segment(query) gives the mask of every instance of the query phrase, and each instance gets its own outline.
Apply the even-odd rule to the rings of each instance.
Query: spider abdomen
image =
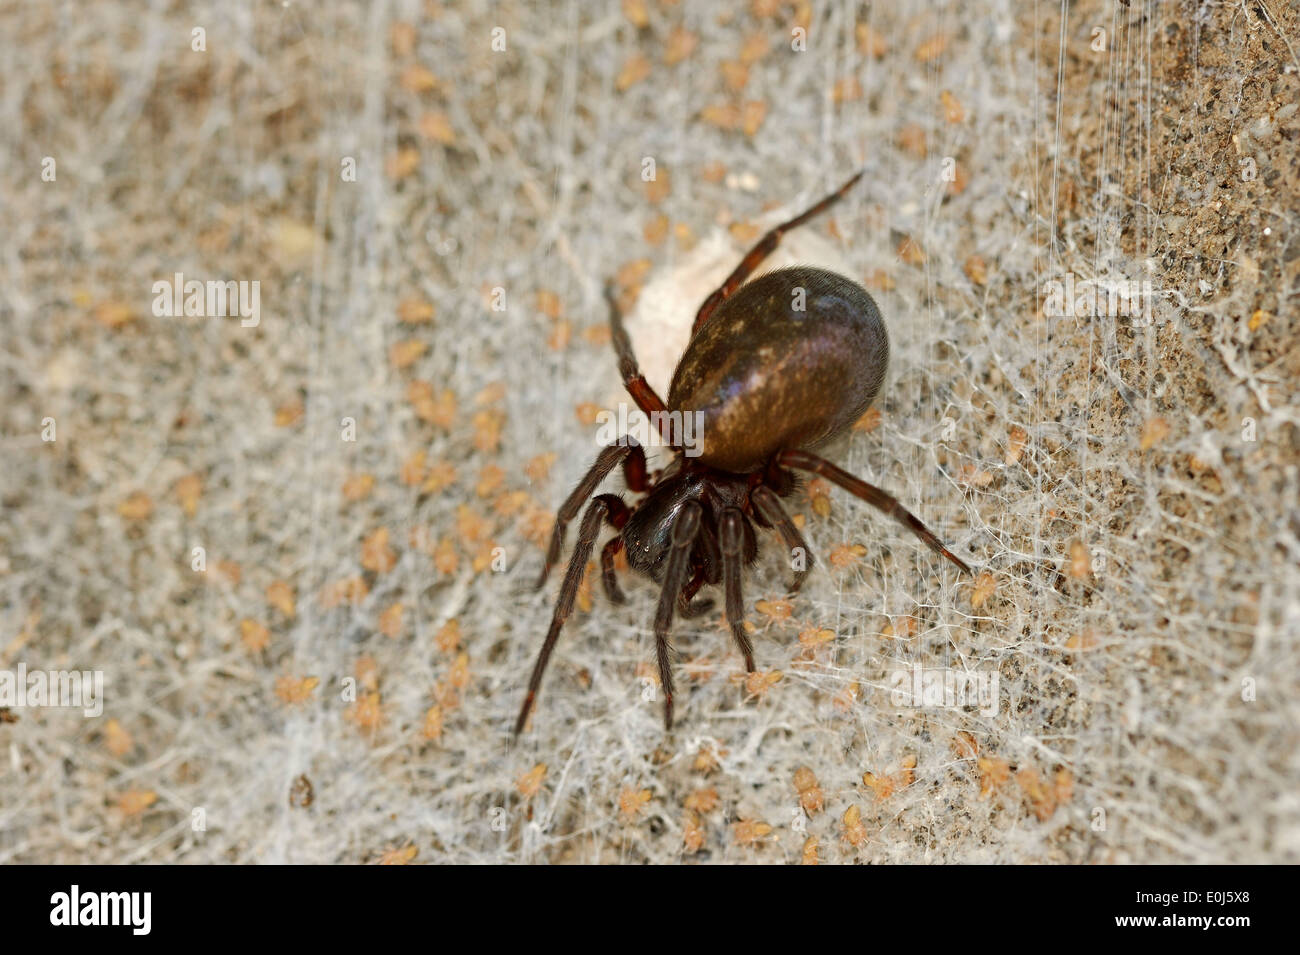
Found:
[[[759,469],[779,450],[813,448],[837,436],[862,416],[881,389],[888,363],[888,339],[885,325],[872,298],[860,285],[836,273],[810,266],[775,270],[750,281],[720,305],[688,345],[674,372],[667,402],[669,410],[703,414],[699,464],[740,474]]]

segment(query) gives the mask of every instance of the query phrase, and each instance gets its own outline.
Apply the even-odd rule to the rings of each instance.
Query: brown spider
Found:
[[[674,613],[691,618],[710,609],[711,600],[693,601],[701,586],[721,584],[731,632],[750,672],[755,671],[752,644],[744,628],[741,571],[758,557],[754,524],[776,530],[792,553],[801,558],[790,589],[797,592],[813,563],[805,541],[779,501],[797,487],[793,470],[817,473],[902,522],[926,544],[968,573],[971,569],[892,496],[808,451],[839,436],[863,415],[881,388],[888,361],[887,332],[874,301],[863,288],[841,275],[812,267],[780,268],[741,286],[787,233],[837,202],[862,177],[860,172],[837,191],[765,235],[698,311],[689,343],[674,372],[666,404],[641,375],[613,295],[606,288],[613,342],[625,388],[674,452],[673,462],[655,479],[648,475],[644,450],[630,435],[605,448],[559,511],[537,587],[560,556],[566,528],[589,499],[548,630],[513,732],[523,730],[560,631],[570,614],[581,579],[603,522],[620,531],[601,551],[602,582],[611,602],[625,601],[613,571],[616,553],[625,548],[629,565],[662,584],[654,625],[659,672],[665,696],[665,727],[672,728],[673,688],[668,639]],[[603,480],[621,464],[629,491],[647,495],[631,507],[617,493],[592,496]],[[703,424],[696,456],[686,453],[678,424],[687,413]]]

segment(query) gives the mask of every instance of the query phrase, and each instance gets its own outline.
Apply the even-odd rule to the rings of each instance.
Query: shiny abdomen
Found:
[[[741,474],[762,467],[775,452],[789,448],[813,448],[845,430],[865,412],[880,390],[888,364],[888,336],[875,302],[861,286],[835,273],[807,266],[777,270],[753,279],[722,304],[689,344],[674,373],[666,405],[672,411],[703,413],[700,464]]]

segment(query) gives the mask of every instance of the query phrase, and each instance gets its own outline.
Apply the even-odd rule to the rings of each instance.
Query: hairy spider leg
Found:
[[[622,548],[623,542],[621,533],[607,541],[601,552],[600,562],[602,582],[608,599],[615,604],[622,604],[626,599],[618,584],[614,564],[614,558]],[[608,508],[607,521],[616,530],[621,531],[632,512],[620,495],[612,494],[603,494],[598,497],[605,502]]]
[[[667,409],[663,400],[647,381],[641,372],[632,345],[625,328],[622,315],[611,287],[607,285],[604,290],[608,304],[612,343],[618,360],[619,369],[625,388],[638,406],[652,421],[657,422],[663,439],[669,446],[673,446],[674,437]]]
[[[725,607],[727,619],[734,639],[743,657],[748,672],[755,672],[752,643],[744,627],[744,613],[741,586],[741,576],[743,563],[744,515],[738,508],[728,507],[723,511],[720,521],[720,530]]]
[[[533,704],[545,670],[563,624],[571,614],[578,589],[602,522],[608,513],[608,504],[603,495],[591,501],[580,522],[578,538],[568,565],[554,610],[551,624],[531,675],[527,693],[514,728],[515,737],[522,732]]]
[[[776,493],[765,485],[759,485],[750,494],[751,499],[765,519],[779,532],[787,549],[792,555],[797,551],[802,555],[803,562],[802,569],[794,570],[794,577],[790,585],[790,593],[797,593],[800,589],[812,568],[814,561],[812,553],[802,535],[782,505]]]
[[[895,497],[841,469],[832,463],[810,452],[799,450],[788,450],[778,453],[776,460],[779,466],[819,474],[902,523],[935,552],[947,558],[967,573],[971,573],[970,567],[948,549],[938,537],[925,527],[923,523],[903,507]]]
[[[702,597],[695,599],[698,592],[703,585],[710,582],[711,572],[716,582],[716,570],[720,565],[720,554],[717,540],[709,520],[704,519],[697,538],[698,547],[702,552],[695,564],[693,573],[679,597],[677,615],[683,619],[694,619],[707,613],[715,606],[712,598]]]
[[[711,598],[703,597],[694,599],[699,590],[706,581],[707,573],[705,566],[701,563],[696,569],[679,595],[678,600],[677,615],[683,619],[693,619],[707,613],[713,608],[714,602]],[[702,528],[698,539],[703,540],[707,533],[706,529]]]
[[[671,541],[663,582],[654,620],[654,631],[661,684],[665,695],[664,714],[666,731],[671,729],[673,713],[673,681],[670,662],[670,649],[668,639],[675,607],[689,571],[689,557],[701,524],[702,506],[694,501],[687,501],[682,507],[672,528]]]
[[[622,604],[627,600],[618,583],[614,563],[615,557],[622,550],[623,542],[621,535],[617,535],[609,540],[603,548],[601,554],[601,567],[602,583],[608,599],[614,604]]]
[[[798,216],[773,228],[760,239],[718,289],[710,294],[698,311],[692,329],[692,335],[696,334],[707,321],[716,308],[733,294],[755,270],[767,256],[777,248],[786,232],[801,225],[824,211],[842,198],[863,175],[861,170],[841,187]]]
[[[535,586],[538,590],[546,583],[551,567],[559,560],[568,523],[574,519],[583,505],[594,493],[596,489],[621,461],[626,482],[630,490],[641,493],[650,487],[646,474],[646,461],[643,448],[629,434],[620,439],[626,443],[604,447],[592,466],[574,489],[558,511],[543,566]]]

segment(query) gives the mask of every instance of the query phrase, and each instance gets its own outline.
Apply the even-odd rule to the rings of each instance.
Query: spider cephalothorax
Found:
[[[625,387],[641,410],[659,425],[675,459],[660,475],[649,476],[643,447],[628,435],[605,449],[559,511],[538,586],[560,556],[566,527],[586,505],[549,630],[537,660],[515,728],[522,731],[562,625],[571,612],[581,578],[604,523],[619,532],[600,551],[602,584],[611,601],[623,602],[613,563],[622,549],[630,566],[661,585],[654,627],[667,728],[673,720],[673,688],[668,639],[674,614],[691,617],[708,610],[712,602],[695,596],[702,587],[722,585],[727,622],[749,672],[754,670],[753,649],[744,627],[741,571],[758,557],[757,527],[776,529],[787,549],[801,557],[790,589],[797,591],[814,562],[802,536],[780,502],[798,485],[794,471],[817,473],[901,521],[930,547],[969,573],[969,568],[891,495],[849,474],[809,450],[842,435],[867,409],[882,386],[888,361],[888,338],[879,311],[867,292],[851,280],[821,269],[805,267],[776,270],[744,283],[786,233],[838,201],[862,174],[799,216],[768,232],[697,312],[689,345],[676,367],[665,403],[641,374],[612,295],[608,295],[613,341]],[[700,441],[689,456],[667,422],[690,413],[701,423]],[[629,492],[646,495],[631,506],[617,494],[594,494],[602,481],[621,465]]]

